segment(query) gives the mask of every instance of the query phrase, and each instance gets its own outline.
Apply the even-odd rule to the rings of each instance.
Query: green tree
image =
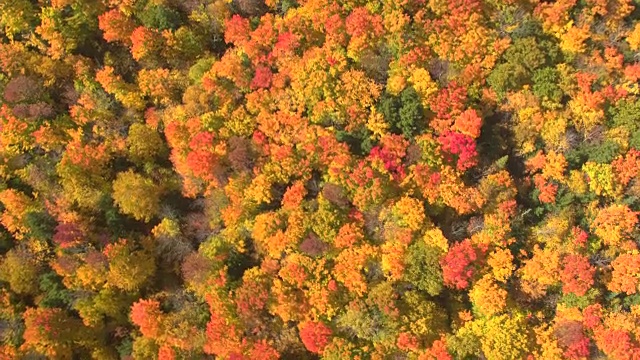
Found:
[[[136,163],[142,165],[151,162],[158,157],[166,155],[166,147],[159,133],[146,125],[138,123],[135,123],[130,126],[127,141],[128,150],[130,159]]]
[[[157,215],[160,209],[160,198],[163,192],[163,188],[155,183],[150,179],[140,174],[135,173],[132,169],[118,174],[113,184],[113,199],[120,209],[122,213],[132,216],[137,220],[141,220],[147,222]]]
[[[418,289],[424,291],[433,296],[439,295],[443,288],[443,283],[442,272],[439,261],[442,254],[442,250],[433,246],[429,246],[423,241],[417,241],[408,247],[406,258],[406,266],[404,274],[405,280],[412,284],[415,284]]]
[[[0,279],[9,283],[11,290],[19,294],[30,295],[35,295],[38,291],[38,278],[41,267],[33,255],[26,250],[17,248],[9,251],[2,260],[0,264]]]
[[[413,87],[407,87],[401,92],[399,96],[394,96],[387,93],[383,94],[377,106],[379,111],[384,117],[386,122],[390,124],[391,128],[394,133],[402,134],[409,139],[414,135],[420,133],[423,128],[423,123],[424,109],[420,97]]]

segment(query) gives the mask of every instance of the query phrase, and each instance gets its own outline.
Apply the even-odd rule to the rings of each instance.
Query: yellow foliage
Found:
[[[477,282],[469,292],[469,296],[472,302],[484,316],[490,317],[502,311],[506,308],[507,291],[501,288],[490,275],[486,275]]]
[[[567,182],[567,186],[569,187],[570,191],[578,195],[584,195],[588,189],[588,186],[584,178],[584,173],[578,170],[571,170]]]
[[[389,124],[385,121],[384,116],[375,109],[375,107],[371,107],[370,114],[367,121],[366,126],[368,130],[372,132],[372,138],[376,138],[379,139],[387,135],[387,132],[389,128]]]
[[[590,190],[596,194],[606,196],[615,197],[622,191],[622,187],[616,183],[614,173],[611,164],[603,164],[591,162],[588,162],[583,165],[582,169],[588,177]]]
[[[416,199],[404,195],[394,206],[392,212],[397,219],[399,225],[404,226],[414,231],[420,229],[423,225],[426,217],[424,212],[424,208],[422,202]]]
[[[172,237],[177,237],[180,233],[180,227],[177,221],[169,218],[163,218],[163,220],[156,226],[152,229],[152,233],[156,238],[161,236]]]
[[[626,40],[629,44],[630,48],[635,51],[639,50],[640,48],[640,22],[636,23],[633,29],[629,34],[626,39]]]
[[[512,274],[515,268],[513,261],[513,256],[509,249],[497,249],[490,254],[487,262],[491,269],[492,273],[496,280],[503,282],[506,282]]]
[[[428,107],[429,103],[433,100],[433,96],[438,92],[438,87],[436,83],[432,80],[428,71],[423,68],[418,68],[413,70],[413,72],[409,79],[417,93],[419,94],[425,107]]]
[[[607,139],[620,145],[622,151],[626,151],[629,147],[629,138],[630,134],[628,129],[622,126],[616,127],[607,131],[606,136]]]
[[[557,150],[565,149],[567,145],[565,136],[567,124],[567,120],[565,118],[554,113],[547,113],[551,116],[544,116],[549,117],[545,122],[542,128],[540,135],[544,141],[546,145]]]
[[[520,277],[522,281],[521,285],[523,291],[535,299],[539,298],[545,295],[547,287],[559,281],[560,259],[560,253],[554,250],[550,250],[546,248],[542,251],[537,245],[533,252],[533,257],[525,261],[523,266],[519,269]]]
[[[589,28],[585,26],[581,27],[576,27],[570,22],[567,27],[566,31],[561,37],[561,41],[560,46],[563,51],[570,53],[583,53],[586,49],[585,41],[589,38],[590,35]]]
[[[484,355],[487,360],[502,360],[523,359],[528,352],[528,340],[524,316],[519,314],[509,315],[505,315],[507,314],[487,319],[477,320],[472,323],[473,332],[480,338],[481,346]]]
[[[396,96],[402,92],[406,86],[406,80],[404,76],[397,74],[399,75],[394,75],[390,76],[388,80],[387,79],[386,89],[389,93]]]
[[[557,153],[552,150],[546,156],[546,160],[545,165],[542,171],[542,176],[546,179],[553,179],[559,181],[563,181],[564,177],[564,172],[567,166],[567,162],[565,158],[561,153]]]
[[[536,335],[536,342],[540,347],[535,354],[535,359],[554,360],[564,360],[563,351],[557,341],[553,328],[545,324],[533,329]]]
[[[445,253],[448,251],[448,240],[444,236],[440,228],[433,228],[426,231],[424,235],[423,239],[427,245],[439,248]]]
[[[269,203],[271,200],[271,184],[267,178],[267,176],[263,174],[254,177],[249,187],[245,191],[245,198],[253,202],[258,204],[263,203]]]

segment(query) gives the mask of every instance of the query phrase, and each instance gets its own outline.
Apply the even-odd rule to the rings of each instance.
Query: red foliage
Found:
[[[568,359],[576,359],[588,356],[590,340],[584,333],[583,325],[577,321],[564,321],[556,326],[555,333],[559,344],[565,349],[564,354]]]
[[[634,346],[630,334],[626,331],[619,329],[603,329],[596,333],[597,345],[611,360],[623,360],[636,359],[640,358],[640,348]]]
[[[575,341],[568,346],[564,352],[564,356],[570,359],[581,359],[585,358],[589,356],[590,352],[589,348],[591,343],[589,338],[583,335],[579,340]]]
[[[467,135],[451,131],[447,131],[440,135],[438,139],[442,147],[442,150],[450,154],[457,155],[457,169],[463,171],[477,165],[477,157],[476,144],[473,138]]]
[[[475,139],[475,138],[479,138],[482,124],[482,120],[474,109],[468,109],[463,112],[455,121],[453,128],[454,130],[469,136]]]
[[[579,296],[584,296],[594,283],[595,268],[591,266],[587,257],[582,255],[569,254],[564,259],[564,265],[561,274],[561,278],[563,285],[563,293],[573,293]]]
[[[235,301],[238,312],[240,316],[250,317],[265,308],[269,295],[268,289],[262,284],[258,283],[252,279],[253,280],[246,281],[235,291]]]
[[[640,168],[640,151],[634,149],[630,149],[624,157],[621,156],[615,159],[611,164],[615,172],[616,176],[619,180],[621,184],[626,186],[632,179],[636,177]]]
[[[207,325],[206,332],[207,343],[203,346],[206,353],[215,355],[224,358],[229,354],[238,353],[242,353],[242,347],[236,326],[232,324],[220,314],[213,309],[210,320]]]
[[[379,159],[382,161],[384,168],[388,171],[393,175],[395,179],[400,180],[406,176],[405,169],[402,163],[402,159],[398,157],[386,148],[384,147],[376,146],[371,149],[370,154],[371,159]]]
[[[237,45],[241,44],[249,39],[251,29],[250,28],[249,19],[244,18],[236,14],[231,17],[232,18],[225,22],[225,29],[224,38],[226,43],[233,43]]]
[[[280,358],[280,354],[264,340],[259,342],[254,343],[249,353],[249,359],[272,360],[276,360]]]
[[[167,345],[164,345],[160,347],[158,354],[158,360],[172,360],[176,359],[176,355],[175,352],[171,346]]]
[[[445,338],[443,337],[442,339],[434,341],[430,349],[429,349],[424,353],[419,356],[418,360],[452,360],[453,358],[449,353],[446,346]]]
[[[289,32],[285,32],[278,35],[277,41],[273,49],[276,54],[282,54],[286,53],[291,52],[298,47],[299,43],[297,37],[293,33]]]
[[[54,235],[52,240],[61,248],[67,248],[72,246],[82,239],[84,235],[80,229],[74,224],[66,223],[62,223],[56,226]]]
[[[331,337],[332,333],[331,329],[327,327],[324,323],[320,322],[308,322],[300,326],[300,337],[305,347],[310,351],[314,353],[320,354],[324,349],[329,342]]]
[[[443,272],[443,278],[445,285],[458,289],[464,289],[469,285],[469,281],[474,274],[479,256],[479,250],[474,248],[474,247],[469,239],[465,239],[464,241],[452,245],[447,253],[440,261]]]
[[[467,98],[467,88],[460,86],[455,82],[451,82],[448,86],[440,90],[432,103],[430,104],[431,108],[436,114],[437,119],[444,120],[448,120],[460,115],[464,109]],[[446,131],[452,123],[450,122],[435,121],[431,123],[431,126],[439,133]]]
[[[538,198],[541,203],[554,203],[555,201],[558,186],[552,183],[545,180],[544,177],[539,174],[534,176],[534,183],[538,189],[539,193]]]
[[[398,335],[397,344],[398,348],[401,350],[407,351],[412,350],[417,350],[417,349],[419,345],[418,340],[419,339],[410,333],[406,332],[403,332]]]
[[[265,88],[269,88],[272,80],[273,74],[269,68],[264,66],[258,66],[255,71],[255,75],[251,82],[251,89]]]
[[[346,29],[347,32],[350,36],[355,37],[365,36],[369,34],[376,36],[381,35],[384,31],[380,15],[374,14],[376,15],[371,14],[367,8],[363,7],[358,7],[351,12],[347,17],[345,21]]]
[[[160,327],[159,319],[162,314],[160,310],[160,305],[158,301],[152,300],[140,300],[131,306],[131,319],[133,323],[139,327],[143,336],[153,338],[159,335]]]
[[[27,349],[33,349],[49,358],[61,358],[59,359],[71,358],[73,343],[74,332],[79,325],[61,309],[57,308],[27,308],[23,314],[25,328],[23,334],[24,342],[23,347]]]
[[[132,56],[136,60],[140,60],[151,52],[155,50],[160,46],[160,42],[159,33],[156,32],[143,26],[139,26],[133,30],[130,37],[131,49]]]
[[[574,227],[571,233],[574,243],[579,246],[582,247],[586,246],[588,238],[588,233],[578,227]]]
[[[127,16],[117,9],[111,9],[98,17],[98,26],[103,32],[103,38],[108,42],[120,41],[129,44],[131,41],[131,34],[135,25]]]
[[[594,304],[586,307],[583,311],[583,322],[584,326],[588,329],[593,329],[600,325],[602,321],[602,305],[598,304]]]
[[[192,151],[187,154],[186,164],[195,176],[199,177],[205,180],[211,180],[213,177],[213,170],[218,160],[218,156],[212,152],[214,135],[209,132],[200,132],[191,138],[189,145]]]

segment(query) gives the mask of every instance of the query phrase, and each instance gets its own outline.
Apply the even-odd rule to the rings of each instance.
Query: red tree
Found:
[[[312,352],[320,354],[324,349],[329,342],[331,337],[332,333],[331,329],[327,327],[324,323],[320,322],[307,322],[301,326],[300,331],[300,337],[303,343],[308,350]]]
[[[477,263],[479,253],[477,249],[474,248],[469,239],[465,239],[464,241],[452,245],[446,255],[440,260],[440,264],[443,270],[443,278],[445,285],[458,289],[464,289],[469,285],[469,281],[474,274]]]
[[[564,265],[561,274],[561,279],[563,283],[563,293],[573,293],[579,296],[584,296],[594,283],[595,268],[589,264],[589,260],[586,256],[571,254],[564,257]]]

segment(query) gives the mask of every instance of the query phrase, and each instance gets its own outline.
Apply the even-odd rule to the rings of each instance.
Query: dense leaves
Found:
[[[429,0],[377,1],[363,0],[13,0],[0,2],[0,353],[0,359],[396,359],[621,359],[640,359],[640,178],[640,63],[640,13],[632,0]]]

